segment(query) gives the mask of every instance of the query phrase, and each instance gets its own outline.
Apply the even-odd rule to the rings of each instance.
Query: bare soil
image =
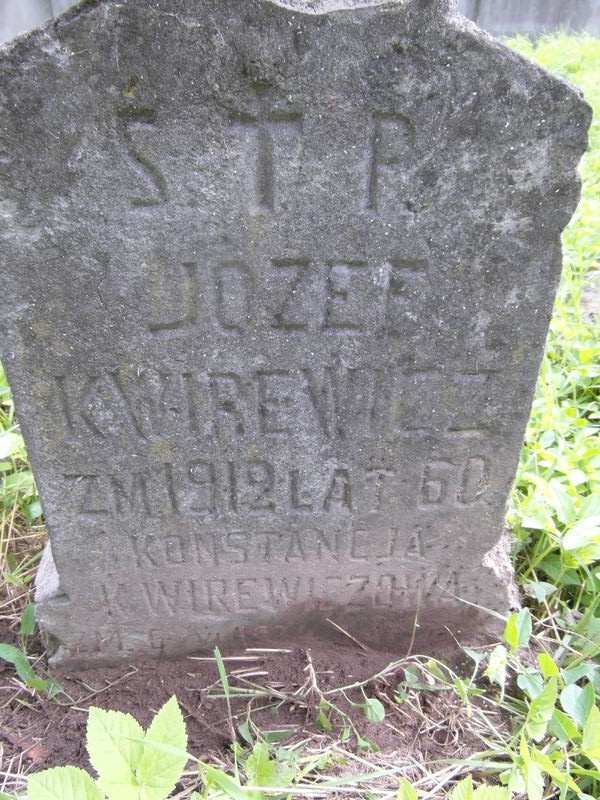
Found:
[[[237,726],[249,717],[263,732],[284,729],[291,732],[287,742],[314,737],[317,747],[340,737],[349,717],[356,729],[344,746],[348,751],[356,747],[356,734],[377,746],[378,756],[421,764],[431,760],[458,757],[481,748],[481,743],[469,729],[465,713],[454,693],[426,692],[417,694],[409,704],[394,701],[395,690],[403,678],[403,666],[397,654],[317,641],[308,648],[281,645],[278,652],[240,650],[223,653],[232,695],[239,689],[255,687],[255,697],[232,697],[233,718],[230,722],[215,660],[207,656],[155,661],[75,673],[65,672],[52,674],[64,691],[52,700],[21,685],[11,666],[0,662],[0,754],[2,758],[0,790],[22,787],[24,773],[68,763],[90,769],[85,748],[86,711],[91,705],[130,713],[145,727],[157,710],[175,693],[186,718],[190,752],[203,760],[229,760],[232,738],[239,734]],[[367,697],[378,697],[387,709],[384,722],[370,723],[361,709],[353,708],[352,702],[364,703],[364,696],[358,688],[326,696],[348,715],[328,714],[333,728],[325,732],[317,719],[319,694],[376,676],[386,670],[363,687]],[[3,638],[14,643],[14,634],[5,629]],[[35,668],[43,672],[43,660]]]

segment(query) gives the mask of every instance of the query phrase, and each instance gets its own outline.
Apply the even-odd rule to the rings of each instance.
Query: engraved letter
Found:
[[[216,312],[217,318],[224,330],[238,333],[242,332],[244,324],[248,317],[249,306],[248,301],[250,277],[245,266],[237,263],[223,263],[215,272],[216,294]]]
[[[426,507],[438,506],[446,501],[448,497],[448,484],[451,479],[454,468],[450,462],[446,461],[433,461],[426,464],[424,468],[420,492],[420,507]]]
[[[330,263],[327,285],[327,295],[325,311],[324,329],[335,330],[349,333],[361,330],[361,299],[363,299],[360,289],[361,278],[365,279],[366,265],[363,261],[352,262]]]
[[[210,385],[214,417],[214,428],[216,437],[221,441],[228,436],[232,437],[243,436],[245,431],[244,416],[242,410],[242,383],[240,377],[234,373],[213,373],[210,377]]]
[[[486,460],[482,457],[473,457],[469,458],[462,472],[460,487],[457,496],[459,503],[466,505],[476,502],[483,494],[487,489],[489,481],[487,470]]]
[[[370,156],[367,201],[367,207],[375,211],[379,210],[382,199],[385,194],[383,185],[385,174],[391,172],[390,168],[409,163],[414,137],[413,125],[406,116],[398,113],[375,113],[373,117],[373,129],[370,148]]]
[[[188,464],[187,468],[189,480],[193,485],[199,487],[198,496],[194,498],[194,504],[190,506],[189,511],[195,514],[211,514],[215,512],[216,508],[216,503],[215,494],[216,486],[215,471],[213,465],[209,462],[201,460],[194,460]]]
[[[236,112],[232,115],[232,123],[252,129],[256,136],[257,156],[255,171],[255,190],[256,202],[259,208],[264,211],[273,211],[275,206],[275,161],[274,154],[276,138],[282,139],[291,136],[299,136],[302,132],[302,115],[298,112],[269,110],[267,106],[267,99],[264,90],[258,89],[259,106],[256,113]]]
[[[166,182],[162,173],[158,166],[150,160],[148,156],[133,143],[130,127],[137,124],[143,124],[152,125],[156,124],[156,115],[154,109],[139,107],[129,107],[117,109],[117,130],[120,137],[125,146],[125,154],[126,160],[152,191],[151,196],[131,198],[131,202],[134,207],[146,207],[160,204],[166,200]]]
[[[184,263],[183,281],[180,295],[181,299],[181,313],[174,319],[149,324],[149,330],[155,335],[159,335],[174,331],[181,331],[196,324],[198,319],[198,297],[197,264],[193,263]]]
[[[327,494],[325,498],[323,506],[325,511],[329,511],[332,505],[336,506],[340,509],[344,508],[351,512],[352,508],[352,502],[350,478],[348,470],[340,468],[334,471]]]
[[[283,370],[274,370],[258,372],[259,417],[260,421],[260,430],[262,434],[291,434],[291,416],[294,399],[289,386],[286,386],[286,381],[289,377],[288,372]]]
[[[274,470],[271,464],[263,460],[250,463],[247,468],[247,482],[253,491],[249,503],[250,510],[274,510],[275,504],[271,498],[275,483]]]
[[[141,511],[149,516],[152,516],[147,490],[147,477],[142,473],[133,473],[130,480],[130,489],[125,488],[125,481],[121,482],[113,476],[110,477],[111,485],[113,492],[116,513],[123,513]]]
[[[310,262],[305,259],[284,259],[271,261],[276,269],[274,273],[275,279],[279,282],[283,276],[288,278],[285,287],[285,293],[283,302],[279,301],[279,307],[273,318],[273,328],[288,331],[304,331],[308,329],[311,317],[314,312],[314,305],[310,294],[307,290],[308,279],[311,275]]]

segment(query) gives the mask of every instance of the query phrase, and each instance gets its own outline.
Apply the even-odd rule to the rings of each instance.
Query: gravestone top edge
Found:
[[[473,36],[492,50],[499,50],[515,62],[527,64],[532,73],[572,89],[572,99],[582,101],[588,118],[588,128],[591,123],[591,109],[579,88],[561,76],[550,72],[524,56],[514,51],[463,14],[458,5],[458,0],[251,0],[256,6],[271,7],[275,10],[312,17],[381,11],[412,12],[431,15],[459,33]],[[23,46],[32,45],[41,36],[60,41],[58,30],[62,25],[74,23],[80,18],[103,7],[118,11],[122,8],[140,6],[155,14],[175,17],[183,22],[193,20],[199,7],[205,4],[204,0],[197,0],[192,4],[182,0],[82,0],[34,28],[0,44],[0,64],[15,53],[21,58],[29,58],[28,54],[22,51]]]

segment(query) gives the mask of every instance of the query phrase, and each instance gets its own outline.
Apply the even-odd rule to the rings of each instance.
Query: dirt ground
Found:
[[[90,769],[85,749],[86,710],[92,705],[131,713],[143,726],[147,726],[156,710],[175,693],[186,719],[189,739],[188,751],[203,760],[227,762],[231,752],[232,735],[249,716],[263,733],[284,729],[291,733],[285,744],[313,737],[315,745],[325,747],[328,741],[338,740],[349,717],[359,736],[375,744],[380,758],[423,764],[430,760],[452,758],[481,749],[481,743],[467,727],[465,713],[454,693],[423,692],[407,704],[394,701],[395,691],[404,677],[403,666],[397,654],[364,650],[358,647],[316,642],[305,648],[282,645],[278,652],[251,650],[222,653],[231,689],[233,720],[229,721],[222,689],[215,659],[207,656],[157,661],[71,673],[53,673],[63,690],[53,700],[22,687],[11,666],[0,662],[0,752],[2,759],[0,791],[22,787],[24,773],[68,763]],[[319,695],[386,672],[363,686],[367,696],[379,698],[387,711],[383,723],[370,723],[361,709],[352,708],[352,702],[364,702],[364,695],[357,689],[327,695],[348,717],[330,712],[331,730],[324,730],[318,719]],[[344,746],[348,751],[357,748],[354,732]],[[234,697],[240,689],[252,690],[249,696]]]

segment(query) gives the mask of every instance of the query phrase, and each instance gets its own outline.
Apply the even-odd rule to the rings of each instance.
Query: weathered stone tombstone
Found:
[[[590,111],[574,91],[476,30],[442,0],[377,3],[231,0],[91,2],[15,43],[0,57],[0,136],[3,356],[46,513],[54,557],[45,554],[38,583],[38,619],[56,647],[55,663],[83,664],[320,633],[339,637],[329,620],[367,644],[403,649],[414,631],[433,648],[451,632],[465,640],[486,634],[491,618],[475,605],[506,613],[507,586],[483,560],[500,537],[506,498],[513,479],[560,268],[560,233],[578,200],[576,166],[585,146]]]

